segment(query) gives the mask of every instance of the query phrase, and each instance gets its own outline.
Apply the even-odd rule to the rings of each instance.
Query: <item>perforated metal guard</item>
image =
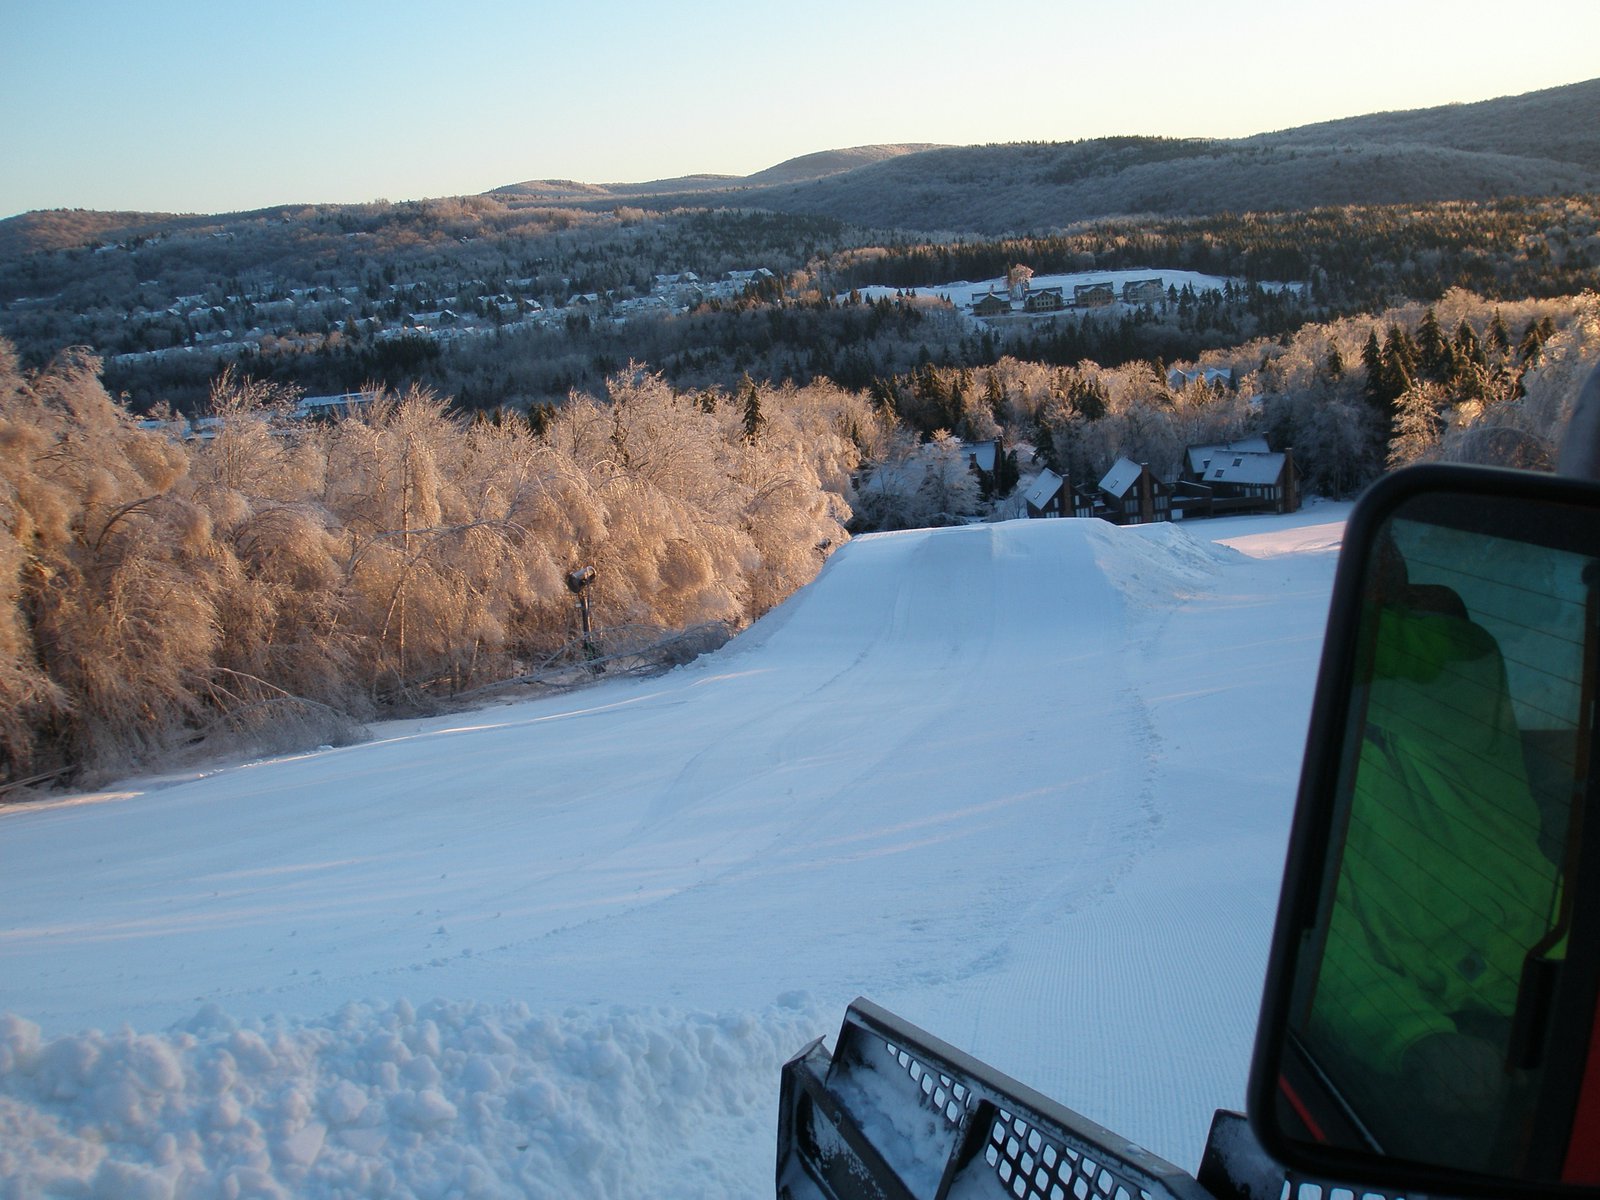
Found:
[[[955,1197],[985,1200],[1213,1200],[1189,1174],[863,999],[847,1012],[832,1058],[816,1043],[786,1065],[780,1119],[778,1185],[779,1196],[849,1197]]]
[[[918,1086],[928,1106],[941,1115],[953,1128],[959,1128],[964,1122],[965,1114],[976,1101],[969,1089],[946,1075],[932,1071],[923,1065],[912,1052],[896,1047],[894,1043],[886,1040],[884,1046],[887,1051]]]
[[[988,1131],[980,1159],[990,1169],[1006,1195],[1025,1200],[1152,1200],[1149,1192],[1141,1187],[1133,1188],[1111,1167],[1075,1150],[1022,1116],[980,1101],[970,1089],[948,1075],[925,1066],[913,1052],[884,1039],[884,1049],[917,1086],[924,1107],[943,1118],[953,1131],[962,1131],[976,1115],[986,1119]],[[961,1167],[958,1175],[970,1186],[977,1164],[969,1162]]]
[[[1008,1193],[1020,1200],[1088,1200],[1094,1196],[1107,1200],[1149,1200],[1149,1193],[1141,1189],[1133,1194],[1112,1169],[1070,1149],[1060,1149],[1021,1118],[1000,1111],[993,1122],[984,1158]]]

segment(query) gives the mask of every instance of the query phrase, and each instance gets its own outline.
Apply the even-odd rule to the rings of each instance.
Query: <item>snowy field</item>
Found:
[[[1029,521],[862,537],[840,549],[816,582],[716,654],[652,680],[613,680],[561,697],[379,727],[372,742],[0,811],[0,1196],[770,1197],[780,1065],[863,994],[1189,1169],[1196,1167],[1213,1107],[1239,1106],[1344,507],[1318,503],[1295,515],[1118,529],[1093,520]]]

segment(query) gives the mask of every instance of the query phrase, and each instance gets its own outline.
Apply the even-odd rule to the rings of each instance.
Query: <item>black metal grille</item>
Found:
[[[929,1067],[914,1053],[884,1037],[880,1044],[916,1085],[924,1107],[939,1115],[952,1130],[962,1131],[975,1121],[988,1127],[980,1158],[998,1180],[1002,1192],[1019,1200],[1152,1200],[1149,1192],[1119,1175],[1110,1165],[1074,1148],[1059,1137],[1053,1137],[1022,1115],[985,1103],[969,1088],[947,1074]],[[969,1182],[978,1164],[969,1163],[959,1175]],[[991,1194],[992,1186],[980,1190]]]
[[[967,1112],[976,1104],[976,1099],[968,1089],[947,1075],[930,1070],[911,1053],[885,1039],[884,1045],[890,1056],[894,1058],[918,1086],[924,1098],[925,1105],[941,1115],[952,1128],[962,1128]]]
[[[984,1160],[992,1167],[1007,1192],[1019,1200],[1149,1200],[1149,1193],[1141,1189],[1131,1189],[1108,1167],[1069,1148],[1058,1146],[1021,1118],[1000,1110],[995,1115],[984,1152]]]
[[[847,1012],[831,1057],[817,1040],[785,1065],[780,1103],[777,1181],[780,1198],[828,1200],[981,1200],[1217,1200],[1186,1172],[861,998]]]

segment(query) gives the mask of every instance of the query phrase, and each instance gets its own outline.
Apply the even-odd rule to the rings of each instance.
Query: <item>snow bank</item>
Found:
[[[347,1005],[326,1022],[237,1022],[213,1006],[162,1035],[92,1032],[46,1040],[29,1020],[0,1016],[0,1192],[4,1196],[75,1195],[140,1200],[195,1196],[573,1197],[735,1195],[773,1161],[775,1087],[781,1065],[822,1021],[807,997],[796,994],[760,1014],[718,1015],[620,1008],[535,1015],[527,1007],[458,1003]]]
[[[1165,522],[1119,528],[1100,522],[1090,523],[1096,565],[1123,596],[1125,602],[1140,608],[1165,607],[1192,595],[1215,578],[1222,566],[1238,556],[1232,550],[1190,534],[1181,525]]]

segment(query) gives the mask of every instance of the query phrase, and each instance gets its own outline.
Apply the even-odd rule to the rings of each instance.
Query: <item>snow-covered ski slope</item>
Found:
[[[848,1000],[862,993],[1180,1164],[1194,1167],[1213,1107],[1239,1105],[1343,508],[1318,504],[1294,516],[1116,529],[1097,521],[1032,521],[862,537],[839,550],[818,580],[720,652],[656,679],[610,681],[561,697],[382,727],[373,742],[0,813],[0,1012],[0,1137],[0,1195],[750,1196],[770,1194],[778,1067],[814,1035],[832,1033]]]

